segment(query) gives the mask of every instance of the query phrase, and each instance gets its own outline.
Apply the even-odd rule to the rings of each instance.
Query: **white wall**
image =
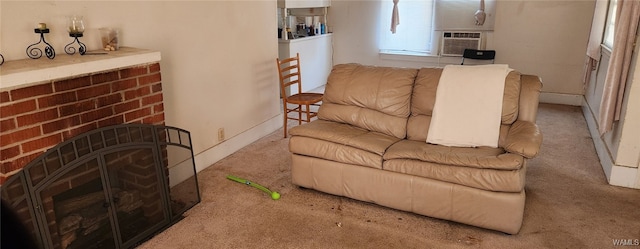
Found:
[[[279,92],[274,62],[277,55],[277,45],[276,2],[260,0],[248,1],[27,1],[2,1],[0,16],[0,51],[8,61],[27,58],[25,48],[39,39],[33,31],[38,23],[45,22],[52,31],[45,37],[54,47],[58,56],[66,56],[62,48],[71,41],[66,32],[66,15],[84,15],[86,30],[82,41],[86,43],[89,50],[100,49],[98,27],[115,27],[121,30],[121,45],[161,51],[162,84],[164,93],[166,124],[189,130],[192,134],[195,154],[199,154],[219,146],[218,129],[224,127],[227,140],[257,127],[261,129],[243,137],[243,143],[248,143],[280,127],[276,121],[280,121]],[[225,151],[218,159],[240,147],[225,145]],[[201,161],[199,168],[206,167],[215,159]]]
[[[497,51],[497,62],[506,63],[525,73],[538,75],[542,77],[544,86],[542,92],[583,95],[584,91],[583,74],[585,53],[589,36],[595,1],[539,0],[515,0],[497,2],[496,27],[493,46]]]
[[[640,58],[637,51],[640,47],[640,44],[637,44],[635,49],[636,53],[633,58],[632,66],[627,84],[629,84],[625,93],[625,107],[623,110],[623,129],[618,150],[618,154],[616,156],[616,164],[631,168],[632,173],[634,169],[636,173],[635,181],[633,179],[633,175],[629,176],[629,180],[628,185],[633,188],[640,189],[640,63],[638,63],[638,58]],[[628,177],[624,175],[625,179]],[[635,186],[632,184],[635,182]]]
[[[494,32],[487,32],[486,48],[497,50],[496,63],[505,63],[522,72],[541,76],[544,84],[543,93],[580,95],[584,93],[582,79],[584,58],[595,1],[539,0],[499,0],[496,2],[495,27]],[[393,60],[378,55],[377,41],[376,16],[379,11],[380,0],[333,0],[329,14],[329,23],[334,32],[334,64],[354,62],[372,65],[416,67],[441,66],[445,64],[460,63],[460,58],[445,57],[441,58],[414,58],[399,56],[390,56]]]

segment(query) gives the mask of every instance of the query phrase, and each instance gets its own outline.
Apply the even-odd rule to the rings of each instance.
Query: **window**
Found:
[[[424,55],[430,54],[433,29],[432,25],[434,4],[434,0],[400,0],[398,4],[398,10],[401,23],[397,26],[395,35],[390,31],[391,27],[391,18],[393,7],[393,0],[382,0],[379,27],[379,47],[381,53]]]
[[[617,0],[610,0],[608,12],[607,16],[607,20],[605,24],[605,32],[603,40],[603,45],[610,49],[613,49],[614,33],[615,27]]]

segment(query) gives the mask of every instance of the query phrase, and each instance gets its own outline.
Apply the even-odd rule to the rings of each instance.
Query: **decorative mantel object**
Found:
[[[104,51],[115,51],[119,49],[119,33],[118,29],[112,28],[100,28],[101,38],[102,43]]]
[[[49,59],[54,59],[55,57],[55,51],[53,47],[47,42],[45,41],[44,34],[49,33],[49,29],[46,27],[46,23],[39,23],[38,27],[34,29],[35,34],[40,34],[40,41],[29,46],[26,50],[28,56],[33,59],[37,59],[41,57],[43,53],[41,49],[37,47],[38,44],[43,43],[45,44],[44,53]]]
[[[76,48],[72,45],[76,42],[79,46],[78,50],[79,54],[84,55],[86,52],[86,45],[79,41],[79,37],[83,37],[83,33],[85,28],[82,16],[70,16],[68,19],[68,23],[67,27],[69,34],[69,36],[75,38],[72,42],[66,45],[64,50],[67,54],[71,55],[76,53]]]
[[[4,62],[4,56],[3,58],[2,54],[0,54],[0,64],[1,66]]]

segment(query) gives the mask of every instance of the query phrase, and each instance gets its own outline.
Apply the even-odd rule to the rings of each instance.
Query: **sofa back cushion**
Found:
[[[438,83],[443,69],[441,68],[421,68],[416,78],[411,103],[411,115],[409,118],[407,126],[407,138],[413,140],[426,141],[435,100]],[[516,71],[512,71],[506,76],[503,100],[501,122],[500,136],[498,145],[501,145],[510,125],[515,122],[518,116],[520,89],[520,82],[521,74]],[[468,107],[473,109],[473,106]]]
[[[413,86],[419,69],[366,66],[358,64],[341,64],[333,67],[328,79],[322,103],[318,115],[319,119],[349,124],[372,131],[378,132],[399,138],[406,138],[407,120],[411,111],[410,102]]]

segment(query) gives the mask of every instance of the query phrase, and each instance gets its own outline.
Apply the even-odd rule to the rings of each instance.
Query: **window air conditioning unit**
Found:
[[[443,31],[442,44],[440,54],[443,56],[462,56],[465,49],[480,49],[481,37],[481,32],[463,32]]]

